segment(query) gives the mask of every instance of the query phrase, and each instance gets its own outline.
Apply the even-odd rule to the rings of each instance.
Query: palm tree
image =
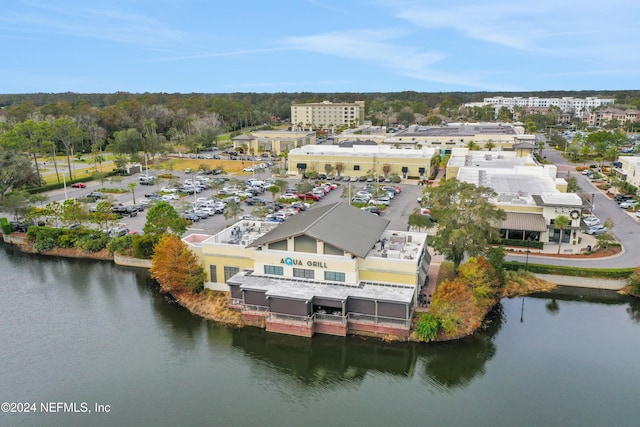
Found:
[[[558,250],[558,254],[560,254],[561,247],[563,238],[563,232],[565,228],[569,225],[571,221],[567,216],[561,215],[555,218],[555,220],[554,225],[555,223],[555,228],[560,230],[559,243]]]
[[[484,144],[484,148],[489,151],[493,151],[491,150],[496,147],[496,145],[491,139]]]

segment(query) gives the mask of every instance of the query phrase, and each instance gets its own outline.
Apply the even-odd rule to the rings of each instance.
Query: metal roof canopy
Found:
[[[387,227],[390,221],[369,213],[345,203],[340,202],[303,211],[289,219],[251,243],[248,247],[256,247],[298,236],[305,235],[324,242],[330,245],[364,259]]]

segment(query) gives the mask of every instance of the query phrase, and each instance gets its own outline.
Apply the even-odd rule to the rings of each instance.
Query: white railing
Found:
[[[268,311],[270,307],[266,306],[254,305],[248,304],[244,304],[242,308],[242,311]]]
[[[346,324],[347,320],[347,316],[329,314],[319,313],[315,313],[315,319],[317,320],[330,322],[337,323]]]
[[[285,323],[290,322],[299,323],[303,323],[307,325],[313,324],[314,320],[314,316],[302,316],[292,315],[278,314],[270,312],[268,315],[267,319],[270,321],[280,322]]]
[[[411,319],[401,319],[382,316],[378,316],[365,314],[355,313],[349,313],[348,316],[349,320],[379,324],[388,324],[396,326],[401,326],[406,328],[410,328],[411,324]]]

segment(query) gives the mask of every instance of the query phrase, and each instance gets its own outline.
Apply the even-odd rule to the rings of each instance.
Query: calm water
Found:
[[[43,258],[21,254],[10,248],[0,247],[0,402],[35,402],[40,413],[40,402],[86,402],[93,411],[95,402],[110,406],[110,413],[0,414],[1,426],[251,426],[401,426],[406,425],[463,426],[634,426],[640,424],[640,407],[637,396],[640,385],[640,303],[610,293],[567,293],[505,300],[487,330],[461,342],[435,345],[391,344],[369,339],[319,336],[310,340],[266,333],[258,329],[231,329],[200,320],[161,296],[144,271],[116,267],[111,264]]]

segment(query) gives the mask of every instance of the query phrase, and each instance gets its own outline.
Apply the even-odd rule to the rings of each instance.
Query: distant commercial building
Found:
[[[524,128],[510,123],[448,123],[441,126],[426,126],[414,125],[389,135],[384,141],[384,145],[390,145],[399,148],[431,148],[448,153],[454,148],[467,147],[472,142],[481,148],[492,146],[492,150],[499,151],[513,151],[516,144],[525,143],[536,144],[536,136],[524,133]]]
[[[324,128],[331,128],[337,126],[358,126],[364,124],[365,112],[365,101],[356,101],[353,103],[334,103],[327,101],[319,103],[291,104],[291,122],[293,126],[303,127]]]
[[[402,178],[417,177],[427,179],[431,176],[434,160],[439,159],[440,151],[430,148],[398,149],[388,145],[367,144],[357,142],[353,144],[343,143],[339,145],[312,145],[290,150],[288,158],[288,175],[301,175],[306,172],[313,171],[324,173],[328,170],[336,171],[342,176],[363,176],[372,171],[374,176],[387,176],[395,173]]]
[[[311,144],[315,144],[316,138],[315,132],[311,131],[272,130],[268,131],[263,130],[240,135],[232,138],[234,149],[246,147],[249,153],[257,154],[263,152],[275,154],[279,154],[286,151],[287,152],[295,148]]]
[[[509,97],[495,96],[497,97],[484,98],[482,102],[476,102],[464,104],[465,107],[480,107],[490,105],[494,107],[496,118],[501,108],[506,108],[510,111],[514,111],[514,107],[519,107],[523,108],[534,107],[547,108],[553,106],[557,107],[564,112],[571,112],[577,117],[586,118],[590,111],[603,105],[612,104],[615,102],[615,98],[601,98],[597,97],[577,98],[571,97],[551,98],[529,97]]]
[[[282,224],[257,221],[241,221],[213,236],[193,234],[183,239],[202,261],[208,276],[205,288],[230,291],[231,306],[242,311],[244,321],[261,325],[269,331],[306,336],[321,333],[337,335],[356,334],[370,334],[408,336],[420,289],[425,285],[430,261],[425,233],[385,230],[390,221],[344,203],[336,203],[312,208],[291,217]]]

